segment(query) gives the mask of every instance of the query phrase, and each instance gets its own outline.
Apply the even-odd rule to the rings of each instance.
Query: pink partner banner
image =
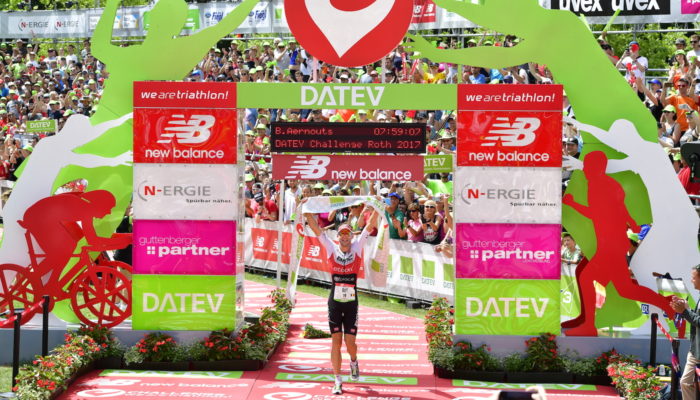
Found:
[[[457,250],[456,273],[456,278],[559,279],[561,272],[560,254],[561,240],[561,226],[557,224],[480,224],[458,223],[456,241]]]
[[[208,275],[236,275],[235,265],[236,249],[235,245],[236,225],[235,221],[179,221],[157,220],[135,220],[133,231],[133,273],[138,274]]]

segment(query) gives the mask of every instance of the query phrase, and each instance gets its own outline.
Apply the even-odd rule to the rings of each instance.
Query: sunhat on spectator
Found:
[[[316,189],[324,189],[326,188],[324,184],[320,182],[319,182],[315,184],[313,188]]]
[[[251,174],[246,174],[245,176],[245,180],[246,182],[253,181],[255,180],[254,176]]]
[[[453,139],[455,138],[454,134],[447,130],[444,129],[440,131],[440,140],[446,140]]]
[[[389,194],[388,197],[394,197],[400,200],[401,198],[401,194],[400,196],[397,192],[393,192]]]
[[[664,107],[663,112],[671,112],[676,113],[676,109],[673,105],[669,104]]]
[[[389,189],[387,188],[381,188],[379,192],[380,194],[380,195],[384,196],[389,194]]]
[[[251,130],[247,130],[245,133],[246,136],[255,136],[255,133]]]

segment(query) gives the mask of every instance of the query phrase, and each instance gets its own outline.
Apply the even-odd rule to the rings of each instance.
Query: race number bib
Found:
[[[354,301],[356,297],[355,291],[355,287],[353,285],[336,283],[334,293],[334,300],[340,302],[347,302]]]

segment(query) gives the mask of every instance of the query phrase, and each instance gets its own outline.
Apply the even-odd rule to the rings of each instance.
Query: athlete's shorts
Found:
[[[347,302],[338,302],[329,298],[328,305],[328,317],[330,330],[331,334],[341,332],[341,328],[345,334],[357,335],[358,315],[358,308],[359,306],[357,301]]]

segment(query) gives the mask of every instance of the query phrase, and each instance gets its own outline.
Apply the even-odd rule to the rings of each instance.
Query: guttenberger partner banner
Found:
[[[533,335],[543,332],[559,333],[560,246],[561,220],[561,166],[562,160],[561,131],[563,89],[558,85],[459,85],[458,90],[458,120],[457,165],[454,182],[456,233],[456,260],[455,325],[457,334],[506,335]]]
[[[237,275],[236,221],[239,217],[236,114],[236,88],[234,83],[136,82],[134,86],[134,232],[133,329],[157,330],[199,330],[234,329],[240,321],[242,286],[238,281],[244,278]]]

